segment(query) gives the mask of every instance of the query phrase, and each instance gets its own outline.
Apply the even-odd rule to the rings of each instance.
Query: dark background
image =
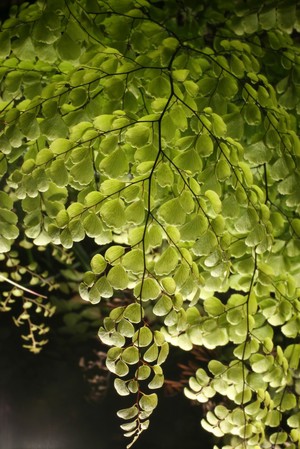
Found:
[[[63,343],[58,329],[53,329],[50,334],[50,341],[40,354],[35,355],[22,348],[18,329],[14,327],[9,315],[1,313],[0,318],[0,449],[124,449],[130,440],[124,438],[119,426],[123,421],[116,416],[116,410],[125,407],[126,398],[120,397],[115,393],[113,386],[113,377],[108,375],[106,388],[96,402],[87,399],[91,390],[82,370],[79,365],[80,357],[92,358],[93,351],[102,349],[99,341],[95,339],[76,344],[72,338],[66,337]],[[159,403],[151,418],[150,428],[142,434],[139,441],[133,447],[137,449],[194,449],[201,447],[211,448],[213,444],[209,435],[200,428],[202,409],[200,405],[191,404],[181,393],[166,394],[165,388],[160,394]],[[172,375],[171,360],[167,368]],[[173,370],[178,371],[175,364]]]

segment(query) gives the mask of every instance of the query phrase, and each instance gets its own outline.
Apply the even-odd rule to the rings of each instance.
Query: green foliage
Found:
[[[12,10],[11,17],[1,25],[0,40],[1,76],[0,125],[0,254],[8,267],[18,246],[59,247],[72,252],[74,243],[90,238],[99,250],[90,256],[90,266],[80,280],[79,294],[92,305],[120,294],[126,300],[105,316],[98,335],[108,347],[107,368],[116,375],[115,388],[120,395],[133,397],[132,404],[118,412],[125,436],[131,438],[130,446],[149,425],[149,418],[158,403],[156,392],[164,383],[163,366],[171,344],[187,351],[198,345],[216,352],[206,367],[198,368],[185,391],[186,397],[204,403],[215,397],[215,404],[202,421],[203,428],[220,438],[224,448],[299,447],[299,377],[300,281],[299,98],[300,58],[298,49],[299,9],[296,2],[282,1],[275,5],[269,0],[258,6],[255,2],[189,1],[184,5],[174,0],[164,2],[81,0],[74,1],[43,0]],[[25,298],[21,275],[20,270],[5,272],[0,278],[13,284],[13,290],[2,294],[1,307],[4,311],[22,295],[24,309],[15,324],[30,320],[31,306],[42,308],[41,301]],[[44,315],[54,312],[45,305]]]
[[[44,287],[49,291],[55,288],[54,280],[49,278],[47,272],[40,273],[37,262],[33,262],[27,265],[22,264],[16,251],[11,251],[7,254],[0,254],[0,260],[2,265],[5,270],[0,273],[1,289],[0,312],[12,312],[13,321],[16,326],[21,328],[22,333],[23,347],[35,354],[39,353],[45,344],[48,342],[47,335],[50,329],[47,323],[47,319],[55,313],[55,306],[48,301],[44,302],[47,297],[35,291],[35,286]]]

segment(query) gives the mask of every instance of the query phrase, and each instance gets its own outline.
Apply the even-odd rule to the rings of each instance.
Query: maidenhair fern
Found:
[[[0,42],[1,105],[0,170],[1,179],[0,248],[3,262],[21,246],[42,248],[52,245],[72,251],[73,244],[90,237],[99,249],[90,256],[90,270],[85,272],[78,288],[83,299],[95,304],[121,294],[126,300],[105,316],[98,335],[109,348],[106,363],[109,370],[115,374],[115,387],[119,395],[132,397],[130,405],[118,411],[125,435],[134,442],[149,424],[149,418],[159,402],[156,391],[164,385],[164,365],[171,344],[189,352],[195,345],[211,349],[222,347],[220,358],[197,370],[185,391],[186,397],[204,403],[215,397],[215,405],[201,421],[204,428],[218,437],[223,448],[300,448],[299,375],[300,290],[299,87],[300,82],[299,13],[297,1],[214,1],[78,0],[39,0],[34,4],[12,9],[11,17],[1,25]],[[25,300],[26,318],[33,308]]]

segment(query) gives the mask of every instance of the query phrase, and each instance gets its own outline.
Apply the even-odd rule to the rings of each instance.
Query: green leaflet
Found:
[[[124,336],[129,338],[133,337],[135,331],[134,327],[132,323],[126,319],[122,318],[120,322],[118,323],[117,330],[119,332]]]
[[[119,263],[119,260],[121,256],[125,253],[125,249],[123,246],[115,245],[107,249],[107,250],[105,253],[105,259],[112,265]]]
[[[172,224],[177,225],[184,224],[185,220],[186,220],[186,216],[185,212],[180,203],[180,200],[176,198],[177,199],[172,199],[166,202],[160,207],[159,212],[160,217],[168,224]]]
[[[201,156],[209,156],[213,151],[214,147],[213,142],[211,138],[208,134],[201,134],[198,138],[196,142],[196,147]]]
[[[91,265],[92,271],[96,274],[100,274],[105,270],[106,266],[107,265],[105,260],[102,255],[98,254],[91,259]]]
[[[133,272],[135,274],[141,274],[144,270],[144,256],[142,250],[138,249],[134,249],[127,253],[126,253],[122,259],[122,264],[126,270]]]
[[[56,139],[65,138],[68,132],[68,129],[64,121],[59,115],[55,115],[54,117],[50,118],[45,118],[40,124],[40,130],[42,134],[46,136],[46,138],[50,141],[55,141]]]
[[[158,261],[155,263],[155,267],[154,269],[157,275],[168,274],[170,274],[176,267],[178,263],[178,254],[175,248],[170,246],[170,247],[165,250],[162,254]]]
[[[33,114],[29,112],[26,112],[21,115],[19,122],[20,124],[20,129],[23,134],[30,140],[34,140],[39,137],[40,133],[40,131],[38,123],[36,119],[35,114]]]
[[[150,93],[156,97],[168,97],[170,93],[170,85],[166,77],[162,76],[158,76],[154,78],[153,78],[150,83],[148,89]]]
[[[124,312],[124,317],[126,317],[130,322],[135,323],[139,323],[142,319],[144,315],[144,312],[140,304],[136,303],[134,303],[127,306]]]
[[[150,138],[150,128],[142,124],[138,124],[126,131],[126,139],[128,143],[135,147],[142,147],[148,143]]]
[[[193,219],[181,227],[180,232],[180,236],[181,240],[186,241],[194,241],[201,235],[206,232],[208,226],[208,222],[205,216],[198,214],[193,218]]]
[[[224,121],[218,114],[214,113],[213,112],[211,116],[212,120],[212,130],[214,135],[219,138],[225,136],[227,131],[227,127]]]
[[[261,121],[261,114],[259,109],[256,104],[250,103],[246,105],[244,111],[244,117],[247,124],[252,125],[258,125]]]
[[[209,315],[214,316],[218,316],[224,313],[224,310],[225,308],[221,301],[217,298],[213,297],[205,300],[204,305],[206,311]]]
[[[121,177],[128,171],[128,163],[125,152],[121,149],[117,148],[116,150],[106,157],[101,161],[99,166],[100,170],[104,172],[108,176],[112,178],[116,178]]]
[[[83,186],[90,184],[91,182],[94,178],[94,169],[92,160],[87,156],[87,157],[78,163],[74,164],[70,171],[70,174],[74,181],[78,183]]]
[[[62,60],[76,60],[80,56],[81,50],[80,45],[73,40],[67,33],[64,33],[57,42],[56,48],[59,55]]]
[[[158,316],[164,316],[168,314],[172,309],[173,307],[173,303],[170,297],[166,296],[167,295],[162,295],[161,297],[155,305],[153,309],[153,312]]]
[[[139,359],[139,355],[138,348],[134,346],[132,346],[123,350],[121,357],[124,362],[130,364],[135,364],[137,363]]]
[[[176,283],[173,277],[166,277],[161,280],[162,285],[164,288],[166,292],[166,293],[170,294],[174,294],[176,289]]]
[[[116,199],[105,202],[102,207],[101,205],[100,212],[101,217],[107,226],[112,227],[118,228],[122,227],[125,223],[125,213],[124,206],[123,202],[119,199]]]
[[[116,289],[120,289],[122,290],[126,288],[128,284],[129,281],[128,276],[124,268],[120,265],[115,265],[117,266],[112,267],[109,272],[107,276],[107,279],[111,286]]]
[[[83,225],[86,233],[89,237],[97,237],[101,235],[103,231],[103,228],[102,223],[98,216],[93,213],[89,213],[84,219],[83,221]]]
[[[207,255],[211,253],[213,249],[217,244],[217,241],[215,236],[209,229],[206,233],[199,237],[199,238],[196,242],[193,247],[193,252],[197,255]]]
[[[157,389],[162,387],[164,383],[164,376],[161,374],[156,374],[148,385],[150,389]]]
[[[148,327],[144,326],[139,329],[136,332],[133,337],[133,341],[136,346],[139,347],[147,347],[152,342],[153,336],[152,332],[151,331]]]
[[[135,417],[138,413],[138,410],[136,406],[134,406],[124,409],[118,411],[117,413],[120,418],[127,419],[131,419]]]
[[[161,187],[170,186],[173,184],[174,180],[174,174],[170,166],[166,163],[161,163],[163,164],[160,164],[156,172],[156,178],[158,183]]]
[[[234,97],[238,90],[238,85],[234,78],[227,76],[223,76],[220,80],[218,86],[218,90],[221,94],[223,96],[226,98],[230,98]]]
[[[1,33],[0,40],[0,46],[1,50],[0,51],[0,55],[1,57],[5,57],[9,55],[11,48],[10,35],[8,31],[5,31]]]
[[[157,396],[154,392],[153,394],[145,395],[143,395],[139,402],[140,405],[142,409],[148,412],[151,411],[156,408],[158,402],[157,397]]]
[[[144,222],[145,214],[145,210],[144,203],[141,201],[135,201],[130,204],[125,210],[125,218],[127,223],[134,223],[132,224],[138,225]]]
[[[52,182],[56,184],[58,186],[63,187],[67,185],[69,180],[69,174],[63,159],[55,159],[51,165],[49,172]]]
[[[218,195],[215,191],[211,190],[207,190],[205,193],[205,195],[209,200],[213,209],[216,213],[220,213],[222,208],[222,204]]]
[[[159,295],[161,291],[161,290],[158,283],[155,279],[149,278],[144,279],[144,280],[139,282],[134,289],[134,294],[137,298],[141,297],[140,298],[145,301],[151,299],[156,299]]]
[[[202,167],[202,163],[200,158],[198,154],[195,150],[189,150],[182,153],[180,154],[174,158],[174,164],[179,168],[192,174],[198,173],[201,171]]]

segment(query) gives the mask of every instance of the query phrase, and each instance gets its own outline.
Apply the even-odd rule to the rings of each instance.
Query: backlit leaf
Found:
[[[141,297],[142,300],[156,299],[159,295],[161,292],[161,290],[158,283],[155,279],[149,278],[147,278],[142,281],[139,282],[134,289],[134,293],[136,297]]]
[[[129,321],[133,323],[137,323],[141,322],[142,318],[143,318],[144,314],[143,310],[140,304],[136,303],[132,303],[127,306],[124,312],[124,317],[128,319]]]
[[[214,150],[214,146],[213,142],[211,138],[208,134],[201,134],[198,138],[196,142],[196,148],[200,155],[206,157],[210,155],[213,151]]]
[[[108,201],[103,204],[100,209],[100,213],[101,217],[107,226],[111,227],[118,228],[122,227],[125,223],[125,210],[123,202],[119,199],[115,199]]]
[[[159,214],[164,221],[168,224],[173,224],[175,225],[184,224],[186,217],[186,215],[182,207],[181,207],[179,199],[175,198],[177,199],[172,199],[166,202],[161,206],[159,210]]]
[[[122,259],[122,264],[126,270],[131,271],[135,274],[138,274],[143,272],[144,268],[144,258],[142,250],[138,249],[134,249],[127,253],[126,253]]]
[[[126,134],[126,141],[135,147],[141,147],[145,145],[149,142],[150,136],[150,130],[147,126],[140,124],[138,124],[128,130]]]
[[[155,270],[156,274],[160,275],[165,274],[170,274],[176,267],[178,263],[178,254],[176,250],[173,246],[169,246],[162,254],[158,261],[156,262],[155,266]]]
[[[147,395],[145,393],[141,398],[139,402],[139,404],[143,410],[147,411],[148,412],[152,412],[152,410],[156,408],[158,401],[157,396],[155,393]]]
[[[129,281],[128,276],[124,268],[120,265],[115,265],[117,266],[112,267],[108,273],[107,278],[108,281],[114,289],[119,289],[124,290],[127,286]]]
[[[139,353],[138,348],[134,346],[130,346],[130,347],[124,349],[121,356],[123,361],[128,364],[135,364],[138,362],[139,358]]]
[[[153,336],[152,332],[149,328],[149,327],[144,326],[137,330],[133,337],[133,343],[138,347],[145,347],[149,345],[152,341],[153,340]]]
[[[158,316],[164,316],[168,314],[173,307],[173,303],[171,299],[167,296],[166,295],[162,295],[162,296],[155,305],[153,309],[153,312]]]
[[[122,176],[128,172],[128,161],[125,153],[122,149],[118,148],[107,156],[101,161],[99,166],[100,170],[104,172],[107,175],[112,178],[117,178]]]
[[[136,405],[133,406],[125,409],[122,409],[117,412],[117,414],[118,416],[123,419],[131,419],[138,415],[138,409]]]
[[[64,160],[62,159],[56,159],[51,165],[50,169],[50,173],[51,179],[56,185],[62,187],[67,185],[68,183],[69,177],[68,172],[65,166]]]

